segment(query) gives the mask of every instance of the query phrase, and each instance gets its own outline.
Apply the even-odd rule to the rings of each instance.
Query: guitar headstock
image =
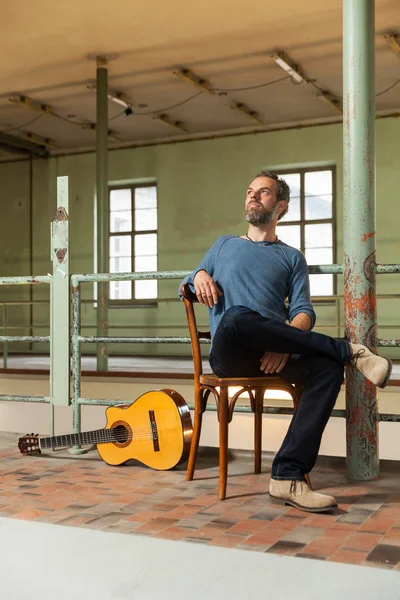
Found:
[[[23,455],[36,455],[41,453],[39,442],[39,436],[37,433],[36,435],[32,434],[28,434],[20,438],[19,437],[18,447],[20,451]]]

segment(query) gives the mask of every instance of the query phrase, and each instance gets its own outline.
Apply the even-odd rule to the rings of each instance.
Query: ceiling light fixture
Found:
[[[343,114],[343,109],[342,102],[341,100],[330,93],[326,91],[322,91],[321,93],[317,95],[318,98],[331,105],[335,110],[341,114]]]
[[[392,51],[396,54],[399,59],[400,57],[400,35],[392,34],[385,34],[384,37],[385,39],[388,43]]]
[[[126,94],[122,92],[116,92],[108,91],[108,98],[115,103],[127,109],[132,109],[132,102],[131,102]],[[94,84],[89,84],[91,85],[87,85],[87,89],[89,89],[93,91],[96,91],[96,85]]]
[[[185,133],[189,133],[187,129],[182,125],[181,121],[175,121],[170,118],[167,114],[159,114],[153,118],[182,131]]]
[[[298,83],[300,83],[303,81],[307,81],[307,79],[301,71],[299,66],[292,61],[284,51],[278,51],[280,52],[275,52],[270,56],[275,62],[280,67],[291,76],[292,79]]]
[[[264,124],[257,112],[251,109],[246,105],[242,103],[236,103],[231,106],[232,109],[240,112],[251,118],[253,120],[262,125]]]
[[[172,73],[184,81],[191,84],[200,89],[204,92],[210,95],[217,95],[217,93],[211,88],[210,83],[206,80],[199,77],[190,71],[189,69],[182,68]]]

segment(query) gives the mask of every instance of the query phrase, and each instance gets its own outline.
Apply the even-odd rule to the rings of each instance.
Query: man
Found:
[[[310,512],[330,511],[337,506],[335,498],[311,491],[305,481],[305,475],[311,471],[316,461],[323,432],[336,401],[343,379],[344,365],[350,363],[364,374],[371,382],[380,387],[386,387],[391,373],[391,361],[375,355],[365,346],[353,344],[311,331],[315,322],[315,315],[310,298],[308,269],[304,256],[300,251],[281,242],[276,235],[277,222],[287,213],[290,199],[290,190],[286,182],[274,173],[263,171],[256,176],[247,189],[244,216],[249,225],[247,234],[240,236],[222,236],[215,242],[196,269],[182,282],[191,284],[199,302],[209,307],[212,342],[209,360],[214,373],[220,377],[250,377],[273,374],[278,374],[288,382],[301,385],[303,390],[299,406],[293,417],[284,441],[273,462],[269,491],[271,498]]]

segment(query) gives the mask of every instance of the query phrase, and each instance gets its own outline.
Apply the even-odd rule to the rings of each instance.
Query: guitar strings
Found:
[[[116,442],[123,443],[134,440],[139,441],[153,440],[158,439],[153,435],[155,434],[150,432],[146,429],[140,429],[132,432],[132,434],[124,435],[122,432],[116,435],[115,435],[113,439],[108,438],[107,434],[100,435],[97,439],[92,441],[91,440],[85,441],[81,440],[77,443],[83,444],[110,443]],[[162,428],[162,432],[171,431],[176,428]],[[113,429],[107,429],[103,431],[113,431]]]

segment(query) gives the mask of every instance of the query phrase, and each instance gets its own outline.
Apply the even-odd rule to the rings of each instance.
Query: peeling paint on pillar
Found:
[[[374,78],[374,16],[375,8],[373,0],[345,0],[343,4],[343,41],[344,137],[344,251],[345,273],[344,281],[345,311],[345,334],[350,343],[363,343],[375,351],[376,345],[376,298],[375,211]],[[377,414],[377,389],[352,367],[346,367],[347,450],[347,465],[349,478],[359,480],[375,479],[379,471],[378,427]]]
[[[81,429],[81,412],[78,400],[81,395],[81,351],[79,338],[80,332],[80,286],[74,279],[72,290],[72,362],[72,394],[73,416],[73,433],[80,433]]]

